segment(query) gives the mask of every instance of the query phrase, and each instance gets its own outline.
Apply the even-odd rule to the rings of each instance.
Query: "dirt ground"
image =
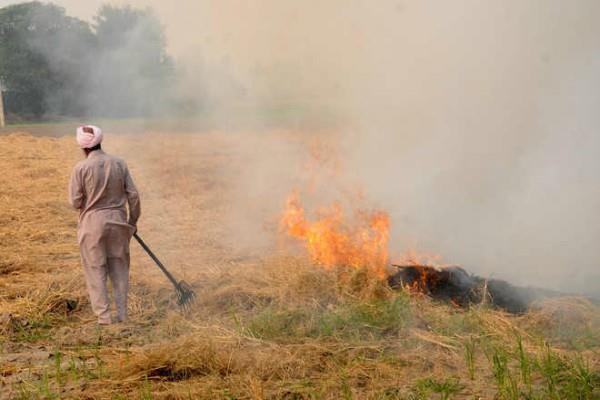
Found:
[[[86,296],[76,240],[77,213],[67,204],[67,184],[71,168],[81,156],[72,136],[45,135],[39,126],[34,133],[7,130],[0,138],[0,366],[0,399],[33,398],[364,399],[597,399],[600,394],[600,308],[584,299],[572,298],[548,301],[525,315],[513,316],[481,306],[464,311],[406,291],[392,292],[383,283],[358,272],[326,271],[311,265],[305,259],[280,252],[248,254],[233,244],[228,230],[233,198],[239,195],[235,174],[244,167],[236,134],[153,132],[107,136],[104,149],[126,159],[143,200],[139,232],[176,276],[191,283],[199,297],[191,312],[183,315],[176,307],[169,283],[138,246],[132,242],[130,322],[105,328],[97,327]]]

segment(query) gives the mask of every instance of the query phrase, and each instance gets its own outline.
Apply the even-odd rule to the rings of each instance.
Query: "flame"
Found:
[[[313,221],[307,219],[305,211],[300,201],[298,192],[294,191],[287,199],[285,209],[281,219],[281,228],[290,236],[303,242],[312,261],[327,268],[338,266],[345,266],[357,268],[370,268],[378,277],[385,278],[385,270],[388,259],[388,245],[390,224],[388,215],[381,211],[358,211],[352,224],[347,224],[341,205],[336,203],[327,208],[320,209],[316,214],[317,218]]]
[[[425,253],[412,249],[408,249],[400,258],[393,260],[392,265],[409,265],[414,266],[419,273],[418,277],[415,278],[411,284],[406,285],[409,290],[420,293],[427,294],[437,285],[440,279],[438,272],[450,266],[450,264],[443,263],[441,255]]]
[[[413,249],[408,249],[404,254],[391,260],[393,265],[406,265],[425,266],[437,268],[446,268],[452,265],[444,263],[442,257],[437,254],[427,253]]]

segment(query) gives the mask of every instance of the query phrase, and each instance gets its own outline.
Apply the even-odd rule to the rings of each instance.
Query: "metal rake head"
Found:
[[[182,308],[187,311],[195,300],[196,299],[196,295],[189,284],[182,280],[177,284],[176,288],[177,300],[177,304]]]

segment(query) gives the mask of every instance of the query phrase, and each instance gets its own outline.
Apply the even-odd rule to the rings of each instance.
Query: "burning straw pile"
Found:
[[[467,307],[473,304],[490,304],[511,313],[523,313],[537,300],[547,297],[553,297],[561,294],[548,290],[513,286],[507,282],[495,279],[488,280],[471,274],[458,266],[438,267],[411,262],[407,265],[391,265],[397,270],[388,274],[388,247],[390,222],[386,212],[357,210],[352,224],[348,222],[339,203],[335,203],[330,207],[317,210],[315,219],[310,219],[300,200],[298,191],[294,191],[288,198],[280,223],[283,231],[292,238],[302,242],[312,262],[327,269],[339,268],[362,269],[381,279],[385,278],[392,289],[399,289],[406,287],[412,291],[425,294],[437,300],[446,301],[461,307]]]

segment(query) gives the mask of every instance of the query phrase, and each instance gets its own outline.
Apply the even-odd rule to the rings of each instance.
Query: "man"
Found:
[[[101,147],[103,136],[101,129],[95,126],[82,126],[77,129],[77,142],[87,157],[74,167],[69,184],[69,200],[72,206],[79,210],[78,239],[85,278],[92,308],[98,319],[100,325],[112,324],[107,288],[107,276],[110,278],[117,310],[117,322],[125,321],[127,317],[127,299],[129,275],[129,242],[136,230],[136,226],[140,213],[140,201],[137,191],[125,162],[104,152]],[[126,203],[129,207],[129,217],[127,217]]]

